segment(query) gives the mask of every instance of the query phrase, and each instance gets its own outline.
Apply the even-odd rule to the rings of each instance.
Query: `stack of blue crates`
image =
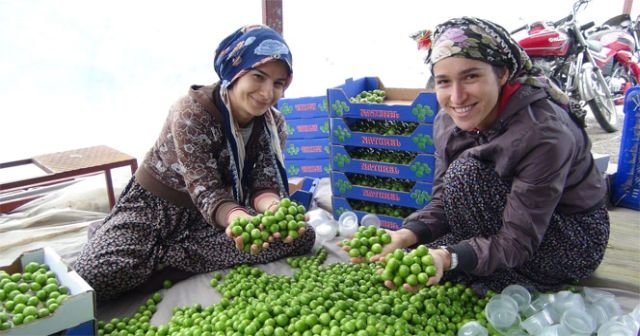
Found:
[[[386,209],[386,213],[376,213],[381,220],[382,227],[393,230],[401,228],[404,217],[416,209],[424,207],[431,199],[432,183],[435,166],[432,122],[438,110],[435,93],[420,89],[396,88],[385,88],[378,77],[365,77],[356,80],[348,79],[343,85],[327,90],[330,114],[331,132],[331,176],[333,216],[337,219],[344,211],[354,211],[360,219],[374,209]],[[371,121],[406,123],[416,128],[409,133],[400,135],[369,133],[354,126]],[[358,103],[349,101],[361,92],[379,89],[385,91],[386,97],[382,103]],[[382,153],[381,161],[373,161],[355,154],[365,152],[369,148],[377,149],[375,154]],[[394,190],[384,186],[389,179],[401,180],[405,187]],[[405,156],[408,152],[410,162],[399,163],[390,158],[401,154]],[[378,184],[370,185],[369,181],[382,181]]]
[[[284,116],[287,126],[288,138],[285,145],[284,158],[287,177],[303,177],[320,178],[329,176],[330,168],[329,156],[330,152],[329,141],[329,114],[326,96],[319,96],[315,97],[291,98],[281,98],[276,106]]]
[[[624,102],[624,121],[618,163],[618,168],[612,179],[611,196],[611,201],[613,205],[632,209],[636,210],[640,210],[640,86],[634,86],[627,91]]]

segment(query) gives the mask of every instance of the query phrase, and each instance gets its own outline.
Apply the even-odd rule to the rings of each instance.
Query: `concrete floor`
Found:
[[[608,246],[602,263],[595,273],[593,277],[582,284],[586,285],[600,287],[611,287],[630,291],[640,294],[640,212],[630,209],[618,207],[610,210],[611,228]]]
[[[618,121],[616,124],[619,130],[613,133],[608,133],[603,130],[596,121],[592,114],[588,110],[587,119],[586,117],[587,124],[586,131],[590,138],[592,143],[592,152],[600,154],[605,154],[609,155],[609,162],[614,164],[618,163],[623,124],[624,119],[624,115],[622,106],[618,106]]]
[[[611,229],[609,243],[604,260],[592,279],[587,280],[588,285],[603,287],[613,287],[632,291],[640,294],[640,211],[618,207],[610,209]],[[598,125],[592,115],[587,114],[587,126],[586,130],[592,142],[592,152],[609,155],[609,162],[607,171],[609,175],[614,174],[617,170],[623,130],[624,115],[622,106],[618,106],[618,131],[613,133],[607,133]]]

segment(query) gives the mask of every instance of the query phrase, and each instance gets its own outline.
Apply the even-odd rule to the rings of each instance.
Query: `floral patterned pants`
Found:
[[[537,291],[558,290],[567,285],[589,277],[599,265],[602,260],[609,237],[609,218],[605,203],[590,212],[575,214],[565,214],[555,211],[552,215],[550,224],[540,245],[530,260],[513,269],[501,269],[489,276],[481,277],[454,271],[445,273],[445,279],[466,284],[482,294],[489,289],[499,292],[506,286],[516,283]],[[511,183],[500,178],[492,168],[474,159],[458,159],[450,165],[445,175],[444,199],[446,216],[451,229],[450,233],[427,245],[434,248],[443,245],[451,245],[475,236],[488,236],[496,233],[502,228],[502,213],[506,204],[506,199],[511,187]]]
[[[291,243],[275,242],[266,250],[254,255],[239,251],[232,240],[221,229],[208,224],[197,210],[179,207],[146,191],[132,178],[109,216],[97,228],[90,230],[90,237],[74,265],[74,269],[93,287],[99,300],[111,299],[127,291],[142,285],[161,269],[172,268],[187,274],[201,273],[230,268],[240,264],[261,264],[271,262],[285,257],[305,254],[311,250],[315,239],[315,234],[312,228],[308,227],[305,233]]]

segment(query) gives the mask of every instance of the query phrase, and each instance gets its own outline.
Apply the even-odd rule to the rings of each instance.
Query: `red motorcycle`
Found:
[[[640,30],[638,19],[634,22],[628,14],[621,14],[606,21],[599,27],[588,33],[587,40],[591,49],[597,65],[603,70],[603,74],[613,95],[616,105],[621,105],[624,100],[624,95],[629,88],[640,83],[640,66],[638,63],[639,49],[638,35]]]
[[[534,64],[542,69],[544,73],[560,87],[570,98],[570,107],[573,114],[582,116],[586,115],[585,108],[587,104],[600,126],[607,132],[615,132],[618,119],[613,95],[605,78],[601,67],[596,61],[592,48],[586,37],[586,30],[594,26],[593,21],[580,27],[576,20],[576,14],[591,1],[589,0],[577,0],[573,5],[571,14],[555,22],[543,22],[539,21],[532,24],[526,25],[511,32],[520,45],[524,48]],[[516,33],[526,29],[527,35],[519,39]]]

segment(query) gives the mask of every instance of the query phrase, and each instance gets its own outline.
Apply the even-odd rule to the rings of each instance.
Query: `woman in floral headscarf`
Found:
[[[405,218],[403,229],[392,233],[392,241],[378,258],[396,248],[428,243],[438,269],[437,275],[429,280],[429,285],[439,282],[442,278],[472,285],[479,293],[488,290],[499,291],[510,284],[517,283],[539,290],[553,290],[589,277],[601,262],[609,236],[609,221],[605,199],[607,186],[592,157],[590,141],[577,119],[570,115],[564,107],[568,100],[531,63],[527,55],[502,27],[486,20],[464,17],[447,21],[435,29],[432,43],[428,32],[418,35],[419,44],[430,48],[427,60],[432,67],[436,93],[441,109],[435,120],[436,169],[431,203]]]
[[[216,51],[213,66],[221,81],[209,86],[192,86],[187,94],[172,106],[161,133],[136,173],[124,190],[109,216],[90,232],[90,239],[74,265],[75,269],[95,290],[99,299],[108,299],[139,286],[153,291],[159,280],[172,277],[179,279],[193,274],[228,268],[240,264],[266,263],[287,256],[304,254],[312,248],[315,236],[312,229],[301,229],[299,238],[282,237],[263,251],[254,250],[250,253],[239,250],[226,228],[237,217],[251,218],[255,213],[274,209],[281,198],[288,196],[288,185],[282,155],[286,134],[283,117],[273,107],[292,81],[292,56],[286,43],[278,33],[266,26],[256,25],[240,28],[221,42]]]

